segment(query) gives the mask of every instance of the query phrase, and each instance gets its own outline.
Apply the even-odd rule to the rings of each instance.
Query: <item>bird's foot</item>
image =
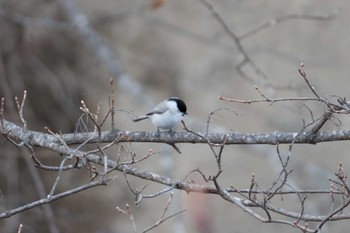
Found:
[[[173,131],[170,127],[169,133],[171,136],[172,137],[175,135],[175,131]]]
[[[156,134],[155,132],[155,135],[158,139],[160,136],[160,132],[158,127]]]

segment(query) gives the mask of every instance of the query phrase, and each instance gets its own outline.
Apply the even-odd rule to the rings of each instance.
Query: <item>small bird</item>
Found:
[[[182,119],[184,115],[187,115],[187,109],[186,105],[184,101],[177,97],[172,97],[168,99],[161,102],[152,110],[148,113],[146,115],[135,118],[133,121],[136,122],[146,119],[150,118],[152,123],[157,127],[157,135],[159,135],[160,134],[159,129],[169,129],[170,133],[173,133],[172,128],[178,124]]]

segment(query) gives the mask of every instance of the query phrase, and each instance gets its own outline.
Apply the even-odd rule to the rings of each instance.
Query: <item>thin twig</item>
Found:
[[[145,185],[139,190],[133,188],[129,180],[125,171],[123,171],[124,177],[127,183],[129,188],[135,196],[139,195],[147,186],[147,184]]]
[[[268,195],[267,200],[270,200],[278,191],[282,189],[282,187],[286,184],[288,177],[288,175],[292,172],[290,171],[288,172],[286,168],[288,164],[289,160],[289,154],[287,157],[284,163],[283,161],[280,152],[279,148],[279,144],[277,144],[276,148],[276,152],[277,154],[282,167],[282,168],[279,174],[269,189],[271,191],[280,179],[281,183],[276,189],[275,187],[274,191],[270,194]],[[283,180],[281,180],[282,174],[283,176]]]
[[[1,98],[0,109],[0,122],[2,129],[3,132],[4,130],[4,122],[3,124],[4,118],[4,114],[5,98],[3,97]]]
[[[52,171],[58,171],[60,170],[65,171],[74,169],[83,167],[83,164],[81,163],[73,163],[75,164],[71,164],[66,166],[60,167],[62,166],[49,166],[41,164],[42,165],[36,165],[36,167],[43,170]]]
[[[147,228],[143,231],[141,232],[143,233],[147,232],[153,229],[165,221],[167,221],[167,220],[176,216],[188,210],[186,209],[181,209],[183,210],[178,211],[173,214],[169,215],[169,216],[158,221],[153,225]]]
[[[15,96],[15,100],[18,111],[20,118],[20,119],[23,124],[23,128],[26,129],[27,127],[27,123],[25,119],[24,118],[23,114],[24,104],[26,99],[27,93],[26,89],[23,94],[23,98],[21,104],[17,96]]]
[[[165,218],[166,217],[164,217],[173,199],[173,192],[171,192],[169,198],[161,215],[157,222],[156,222],[151,226],[142,231],[142,233],[148,232],[149,231],[153,229],[165,221],[187,210],[185,209],[181,210]]]
[[[210,12],[223,29],[225,33],[229,36],[237,47],[240,52],[243,56],[242,60],[236,67],[241,74],[249,81],[252,83],[261,83],[265,86],[272,87],[271,83],[269,82],[267,77],[265,73],[255,64],[246,51],[242,45],[242,44],[239,37],[235,34],[229,25],[217,11],[211,3],[210,3],[206,0],[200,0],[200,1]],[[254,70],[264,81],[254,79],[254,78],[250,77],[243,72],[242,67],[246,64],[250,64],[253,68]]]
[[[116,208],[119,212],[124,214],[129,217],[129,219],[132,224],[133,228],[133,232],[137,233],[135,232],[137,232],[137,229],[134,216],[132,215],[130,207],[128,203],[126,205],[126,210],[121,209],[120,207],[116,207]]]
[[[62,175],[64,165],[68,158],[66,157],[61,161],[57,176],[56,177],[54,184],[53,184],[51,189],[48,195],[48,198],[50,198],[54,193],[57,187],[59,181]]]
[[[18,233],[21,233],[22,232],[23,224],[20,224],[18,229]]]
[[[153,198],[159,196],[172,190],[175,189],[175,186],[170,186],[172,187],[168,187],[155,193],[144,195],[143,194],[143,198]]]
[[[294,223],[298,224],[302,219],[305,211],[305,202],[307,198],[307,196],[304,196],[303,198],[299,195],[300,202],[301,204],[301,208],[300,215],[296,222]]]
[[[307,80],[307,75],[305,70],[304,63],[301,63],[301,67],[298,70],[300,74],[303,78],[314,95],[319,99],[321,99],[321,98],[317,93],[315,90],[315,87],[311,85],[308,79]]]
[[[336,13],[327,15],[317,15],[297,14],[299,13],[294,14],[290,14],[281,16],[270,20],[251,30],[239,36],[239,39],[242,40],[247,38],[261,31],[266,28],[275,26],[280,23],[290,20],[294,19],[309,20],[329,20],[334,18],[338,15],[337,11]]]
[[[109,104],[109,108],[111,113],[111,128],[114,129],[115,127],[114,117],[115,115],[115,92],[114,94],[115,85],[114,87],[115,82],[113,78],[111,78],[110,81],[110,87],[111,93],[109,98],[110,98]]]
[[[259,103],[265,102],[269,103],[282,102],[301,101],[303,102],[308,101],[312,101],[321,102],[334,107],[341,108],[343,107],[338,104],[335,104],[328,101],[322,98],[308,97],[296,97],[278,98],[274,98],[272,99],[268,98],[251,100],[247,100],[235,99],[219,96],[218,98],[221,100],[223,100],[231,102],[246,104]]]

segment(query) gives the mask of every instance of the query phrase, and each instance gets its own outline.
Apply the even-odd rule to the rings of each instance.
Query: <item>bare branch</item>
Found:
[[[335,19],[334,18],[338,15],[338,12],[335,12],[335,13],[327,15],[317,15],[297,14],[290,14],[281,16],[270,20],[243,34],[244,35],[239,36],[239,39],[242,40],[252,36],[265,29],[269,27],[273,27],[280,23],[295,19],[306,20],[321,20],[319,21]]]
[[[263,86],[272,87],[272,86],[268,79],[266,75],[254,62],[250,57],[242,45],[240,39],[233,31],[230,27],[229,25],[217,11],[212,4],[211,4],[206,0],[200,0],[201,3],[206,7],[207,7],[215,19],[220,25],[223,29],[225,33],[229,36],[237,47],[240,52],[243,56],[243,58],[241,62],[236,66],[238,70],[242,75],[247,80],[252,83],[259,83]],[[250,64],[253,68],[256,74],[260,76],[263,80],[259,80],[248,76],[242,71],[242,67],[247,64]]]
[[[165,218],[164,217],[172,201],[173,197],[173,191],[172,193],[171,191],[170,196],[162,213],[159,219],[151,226],[142,231],[142,233],[148,232],[149,231],[153,229],[158,226],[165,221],[179,214],[180,214],[187,210],[185,209],[181,210]]]
[[[113,129],[115,128],[115,124],[114,120],[115,122],[114,116],[115,118],[115,95],[114,91],[115,87],[115,82],[113,78],[111,78],[110,81],[110,87],[111,93],[109,97],[109,110],[111,113],[111,129]]]
[[[21,233],[23,228],[23,226],[24,225],[20,224],[18,229],[18,233]]]
[[[23,94],[23,98],[21,103],[19,102],[21,101],[19,101],[17,96],[15,96],[15,100],[18,111],[21,121],[23,124],[24,129],[28,128],[27,127],[27,123],[25,119],[24,120],[23,112],[24,104],[26,99],[27,93],[26,89]]]
[[[288,176],[291,172],[290,170],[288,173],[287,168],[286,170],[289,160],[289,155],[285,161],[284,163],[283,161],[280,152],[279,148],[279,144],[277,144],[276,148],[276,152],[277,154],[282,167],[282,168],[279,174],[269,189],[270,190],[272,190],[279,180],[281,182],[280,185],[275,188],[273,192],[269,195],[268,194],[267,200],[270,200],[277,192],[281,190],[284,185],[286,184],[288,177]],[[281,177],[283,176],[283,178],[281,181]]]
[[[134,217],[131,212],[131,210],[129,204],[126,204],[126,210],[122,210],[121,208],[117,207],[116,208],[119,212],[124,214],[129,217],[129,219],[132,224],[133,228],[133,232],[137,233],[135,232],[137,232],[137,229]]]
[[[151,102],[147,95],[142,94],[142,87],[123,70],[115,53],[91,27],[89,19],[81,12],[75,0],[59,0],[60,10],[66,14],[64,18],[71,23],[60,23],[52,20],[32,19],[0,9],[0,18],[20,26],[44,26],[79,35],[97,58],[113,75],[109,82],[108,111],[105,115],[101,114],[102,105],[98,103],[96,111],[90,111],[85,101],[80,102],[82,114],[75,133],[66,134],[54,133],[47,126],[44,133],[28,129],[23,110],[28,92],[24,91],[22,100],[15,98],[18,114],[21,122],[20,126],[6,120],[4,116],[5,106],[5,98],[1,98],[0,109],[0,133],[15,146],[28,149],[30,157],[26,157],[27,166],[34,164],[31,168],[35,170],[34,166],[47,171],[55,171],[56,176],[47,195],[46,190],[38,194],[46,197],[34,202],[0,213],[0,220],[21,212],[100,185],[105,185],[111,180],[122,175],[135,198],[135,205],[138,206],[146,198],[153,198],[169,192],[169,197],[155,223],[140,232],[149,232],[169,219],[185,211],[185,208],[170,215],[168,212],[173,201],[173,190],[199,193],[203,195],[211,194],[219,197],[228,204],[236,206],[249,215],[264,223],[284,224],[305,232],[320,232],[326,222],[350,219],[350,214],[346,211],[350,204],[350,187],[341,162],[334,178],[330,179],[330,190],[302,190],[291,185],[290,178],[291,169],[289,161],[292,157],[292,149],[295,144],[313,144],[331,141],[350,140],[350,130],[340,130],[341,121],[338,114],[350,114],[350,102],[344,97],[333,95],[321,96],[308,77],[303,62],[298,72],[302,76],[305,87],[311,90],[311,97],[272,98],[275,88],[265,73],[253,60],[242,42],[246,38],[255,34],[266,28],[291,19],[318,20],[328,20],[335,16],[316,16],[297,14],[282,16],[265,23],[239,37],[230,24],[209,0],[199,0],[239,52],[239,60],[234,68],[253,86],[260,97],[254,100],[244,100],[219,97],[219,99],[241,104],[264,103],[301,102],[309,112],[311,120],[303,120],[302,130],[289,132],[237,133],[230,130],[226,133],[212,133],[213,117],[219,116],[218,109],[209,113],[205,132],[196,132],[188,127],[183,120],[184,132],[171,133],[163,132],[158,136],[156,132],[122,131],[116,128],[116,84],[130,94],[138,97],[141,102],[147,104]],[[251,145],[276,145],[276,160],[279,160],[277,177],[272,177],[267,188],[258,182],[259,178],[253,172],[246,189],[229,187],[221,181],[224,171],[224,149],[240,144]],[[133,149],[133,143],[141,142],[169,144],[179,153],[178,143],[186,143],[207,144],[216,163],[216,169],[203,172],[198,168],[177,177],[172,177],[142,169],[143,162],[158,152],[151,150],[138,155]],[[84,172],[88,178],[86,169],[90,174],[91,183],[71,188],[67,191],[56,194],[58,185],[63,181],[65,173],[78,168],[85,168]],[[309,210],[310,198],[317,198],[317,195],[330,196],[330,211],[310,214]],[[43,149],[54,152],[59,165],[49,166],[38,160],[36,152]],[[134,233],[138,232],[132,209],[127,203],[125,209],[116,207],[119,212],[129,217]],[[281,203],[284,199],[296,199],[300,207],[293,211]],[[305,103],[314,103],[324,108],[324,114],[317,115]],[[207,41],[216,42],[201,35],[188,30],[182,30],[183,34]],[[147,14],[147,2],[142,2],[135,12],[143,17]],[[332,131],[322,131],[326,123],[331,120],[338,128]],[[151,1],[152,10],[163,5],[165,1]],[[199,173],[201,182],[193,181],[190,176],[195,172]],[[156,184],[157,190],[147,194],[148,184]],[[284,158],[281,144],[288,144],[287,154]],[[110,130],[103,131],[110,119]],[[133,178],[146,182],[137,185]],[[229,48],[225,43],[219,42],[221,47]],[[17,232],[22,233],[22,223]],[[48,220],[54,221],[53,214]],[[266,86],[269,92],[265,93]],[[113,171],[116,175],[110,176]],[[281,196],[279,201],[277,195]]]
[[[0,219],[7,218],[11,216],[24,211],[41,205],[50,203],[57,200],[74,194],[97,186],[104,185],[109,181],[115,178],[113,177],[108,177],[110,178],[102,179],[98,180],[85,185],[80,186],[76,188],[51,196],[44,198],[39,200],[14,209],[10,210],[0,213]]]
[[[117,137],[119,142],[139,142],[162,143],[196,143],[207,144],[209,139],[210,143],[219,145],[225,142],[225,145],[240,144],[264,144],[269,145],[297,143],[298,144],[314,144],[322,142],[349,140],[350,138],[350,130],[324,131],[320,131],[316,133],[311,141],[308,132],[281,132],[277,131],[269,133],[210,133],[207,140],[205,134],[192,131],[184,132],[176,132],[173,136],[166,132],[162,133],[160,137],[156,137],[156,132],[137,132],[110,130],[101,132],[101,137],[99,138],[97,133],[84,133],[64,134],[60,135],[67,145],[81,144],[87,140],[91,143],[95,143],[99,141],[102,143],[112,143]],[[15,124],[4,119],[4,127],[0,129],[0,133],[14,140],[26,141],[33,146],[37,146],[50,149],[54,149],[60,142],[53,136],[43,133],[29,130],[25,130]]]
[[[3,125],[5,124],[3,123],[4,117],[4,112],[5,98],[3,97],[1,98],[0,109],[0,122],[3,132],[4,130]]]
[[[307,78],[306,72],[305,70],[304,63],[301,63],[301,66],[298,71],[299,71],[300,74],[304,79],[310,89],[315,96],[319,99],[321,99],[321,98],[317,93],[315,90],[315,87],[311,85],[308,79]]]

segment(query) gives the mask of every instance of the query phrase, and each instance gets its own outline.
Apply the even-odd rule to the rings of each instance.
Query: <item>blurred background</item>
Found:
[[[255,64],[266,75],[267,79],[257,73],[251,64],[242,67],[243,74],[236,69],[244,57],[234,42],[201,1],[169,0],[111,0],[89,1],[0,0],[0,95],[6,98],[5,119],[21,124],[16,110],[14,95],[22,99],[24,89],[28,92],[24,113],[30,130],[44,131],[45,125],[55,132],[74,132],[81,113],[79,109],[82,99],[93,113],[101,103],[101,113],[107,113],[111,78],[115,81],[117,127],[122,130],[156,130],[148,121],[133,123],[130,118],[147,112],[158,102],[174,95],[186,100],[189,116],[184,120],[191,129],[202,132],[206,130],[209,112],[217,111],[210,120],[209,132],[271,132],[276,131],[299,132],[304,125],[322,115],[325,107],[318,103],[289,102],[269,104],[265,103],[245,105],[219,101],[218,96],[240,99],[253,99],[262,98],[253,86],[258,85],[260,91],[270,98],[284,97],[313,96],[298,72],[299,64],[304,61],[307,76],[319,95],[349,97],[350,49],[348,23],[350,19],[350,2],[343,0],[330,1],[302,0],[281,1],[231,0],[218,0],[210,2],[238,38],[267,22],[271,22],[271,26],[241,39],[242,46]],[[57,201],[52,204],[35,208],[0,221],[0,232],[16,232],[20,223],[24,225],[23,232],[87,232],[102,233],[133,232],[129,218],[116,211],[116,205],[124,209],[126,202],[130,204],[139,232],[155,223],[165,207],[169,194],[142,201],[140,208],[134,205],[134,197],[127,185],[123,174],[105,187],[98,187]],[[168,215],[186,207],[186,212],[162,224],[151,232],[196,232],[200,233],[221,232],[287,232],[299,232],[287,226],[260,223],[238,208],[213,195],[189,194],[176,190]],[[9,210],[44,197],[48,194],[57,173],[35,169],[26,149],[17,148],[1,136],[0,141],[0,211]],[[328,178],[333,176],[340,162],[344,163],[345,173],[349,167],[348,148],[349,143],[345,141],[310,145],[294,145],[289,168],[293,171],[288,182],[296,189],[330,189]],[[268,188],[281,170],[274,146],[260,145],[248,146],[226,146],[223,156],[223,173],[219,182],[228,187],[249,188],[252,172],[261,188]],[[198,168],[208,176],[216,173],[218,167],[207,145],[180,144],[181,156],[166,144],[122,144],[142,157],[151,148],[160,153],[135,166],[176,179],[182,179],[192,170]],[[85,169],[64,173],[57,191],[64,191],[89,182],[89,172]],[[318,215],[327,215],[331,207],[330,196],[314,196],[307,198],[307,213]],[[335,18],[327,20],[291,19],[275,24],[272,19],[291,14],[322,16],[338,13]],[[55,154],[38,148],[35,153],[43,163],[57,166],[61,158]],[[130,183],[139,188],[146,184],[145,194],[154,193],[166,188],[131,176]],[[350,122],[346,115],[327,123],[323,130],[347,129]],[[348,225],[346,221],[326,224],[324,232],[344,232]],[[300,211],[301,205],[295,197],[285,199],[278,204],[293,211]],[[205,183],[197,173],[188,178]],[[281,153],[285,158],[289,148],[281,145]],[[110,124],[106,123],[103,129],[110,129]],[[111,150],[111,159],[116,155]]]

